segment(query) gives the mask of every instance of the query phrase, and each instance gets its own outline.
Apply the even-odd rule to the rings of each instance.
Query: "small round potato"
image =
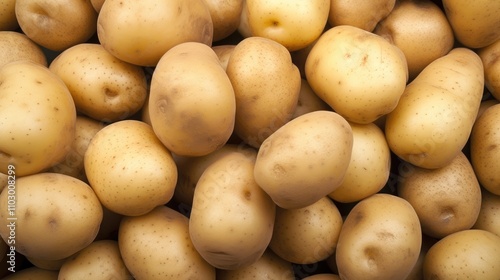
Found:
[[[30,263],[39,268],[49,270],[55,271],[59,271],[62,265],[69,257],[57,260],[52,260],[42,259],[31,257],[26,257],[26,258]]]
[[[216,53],[223,68],[225,70],[227,69],[227,65],[230,57],[236,45],[219,45],[217,46],[213,46],[212,48],[215,53]]]
[[[334,27],[340,25],[348,25],[357,27],[370,32],[373,31],[377,24],[379,22],[390,14],[394,7],[397,0],[374,0],[370,1],[358,0],[331,0],[330,11],[328,21],[329,24]]]
[[[206,3],[209,9],[213,24],[213,41],[215,42],[224,39],[230,35],[238,29],[240,22],[241,13],[244,5],[244,0],[234,0],[230,1],[224,0],[204,0]]]
[[[296,108],[293,114],[292,119],[307,113],[315,111],[328,111],[332,109],[327,104],[320,98],[318,96],[312,89],[306,79],[301,79],[301,87],[297,104]]]
[[[10,62],[22,60],[26,60],[41,64],[41,65],[46,66],[48,65],[46,56],[40,47],[23,33],[12,31],[0,31],[0,68]]]
[[[486,230],[496,234],[500,236],[500,196],[492,193],[482,188],[482,197],[481,208],[476,222],[472,228]]]
[[[500,100],[500,45],[500,39],[491,44],[477,51],[483,63],[485,79],[485,85],[486,87],[496,100]]]

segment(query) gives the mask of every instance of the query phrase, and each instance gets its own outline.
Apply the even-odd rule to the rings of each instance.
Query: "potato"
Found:
[[[484,112],[485,111],[492,106],[497,104],[500,103],[500,101],[495,99],[488,99],[481,102],[480,107],[478,113],[476,117],[476,121]]]
[[[408,69],[404,53],[397,47],[378,35],[353,26],[343,25],[334,27],[324,32],[312,48],[306,60],[305,69],[306,78],[314,92],[337,112],[351,122],[362,123],[370,123],[382,116],[391,112],[396,106],[405,88],[408,77]]]
[[[210,12],[211,17],[213,24],[213,41],[219,41],[228,37],[237,30],[240,22],[241,12],[243,8],[244,0],[235,0],[231,1],[223,0],[204,0]]]
[[[16,220],[7,222],[8,226],[0,227],[0,234],[7,243],[11,236],[15,235],[15,250],[22,255],[36,259],[57,260],[65,258],[79,251],[91,243],[97,235],[102,218],[103,211],[98,199],[88,184],[69,176],[55,173],[36,173],[38,174],[24,176],[16,179],[15,193],[6,189],[0,194],[0,201],[2,205],[13,205],[9,201],[15,197],[16,201],[14,212]],[[0,212],[0,218],[6,221],[12,216],[11,207],[1,207]]]
[[[289,51],[283,46],[273,40],[260,37],[249,37],[238,43],[234,49],[229,59],[226,71],[234,89],[236,100],[236,120],[234,130],[236,135],[249,145],[258,148],[266,138],[284,124],[290,120],[297,105],[301,83],[300,74],[297,67],[292,63]]]
[[[423,168],[407,165],[405,172],[400,172],[400,179],[397,186],[398,196],[403,198],[409,202],[415,210],[419,218],[423,233],[429,236],[437,238],[442,238],[452,233],[471,228],[477,220],[481,206],[481,189],[471,164],[465,155],[461,152],[447,165],[440,168],[431,170]]]
[[[450,163],[464,147],[467,142],[479,108],[483,93],[484,85],[483,67],[479,56],[470,49],[462,48],[455,48],[446,55],[433,61],[408,85],[396,108],[386,116],[385,131],[387,141],[392,152],[402,159],[416,166],[430,169],[443,167]]]
[[[135,114],[142,108],[148,93],[148,87],[145,72],[141,67],[124,62],[113,56],[99,44],[82,43],[71,47],[60,54],[51,62],[49,69],[64,81],[72,95],[77,111],[96,120],[109,123],[125,119]]]
[[[173,153],[184,156],[201,156],[206,155],[220,148],[227,142],[233,131],[236,111],[236,104],[233,87],[216,54],[211,48],[203,44],[194,42],[188,42],[176,46],[169,50],[162,58],[155,69],[152,77],[149,104],[149,113],[153,129],[160,140]]]
[[[333,200],[344,203],[356,202],[380,191],[387,183],[390,175],[391,167],[391,153],[383,132],[375,123],[363,124],[350,123],[353,135],[353,144],[350,162],[349,162],[345,176],[341,185],[328,195]]]
[[[404,279],[407,280],[420,280],[424,279],[423,276],[423,265],[425,257],[425,256],[432,245],[433,245],[439,240],[430,237],[424,234],[422,236],[422,244],[419,256],[417,261],[409,275]]]
[[[330,11],[328,21],[329,24],[334,27],[340,25],[348,25],[360,28],[367,31],[373,31],[378,22],[388,16],[395,6],[396,0],[385,0],[367,1],[359,0],[355,1],[347,0],[331,0]]]
[[[487,280],[492,279],[497,279],[500,274],[500,237],[490,232],[476,229],[470,229],[457,232],[447,236],[440,240],[430,248],[425,257],[423,271],[424,275],[424,279],[482,279]]]
[[[472,228],[476,229],[480,229],[489,231],[500,236],[500,215],[498,215],[500,208],[500,196],[492,193],[482,188],[482,199],[480,211],[477,219],[475,223]]]
[[[253,175],[256,153],[232,152],[220,158],[205,169],[198,182],[195,189],[189,223],[189,233],[194,246],[203,258],[213,266],[219,269],[238,269],[255,263],[263,254],[271,240],[275,217],[275,205],[270,198],[259,186],[254,179]]]
[[[335,112],[327,111],[315,111],[296,118],[287,123],[266,139],[258,151],[254,172],[255,181],[273,200],[279,207],[287,209],[306,207],[326,196],[340,186],[347,170],[351,155],[353,144],[353,137],[352,130],[347,121]]]
[[[142,66],[155,66],[165,52],[176,45],[185,42],[198,42],[211,46],[213,37],[213,24],[210,12],[205,0],[171,0],[159,2],[155,0],[132,1],[112,0],[106,0],[102,6],[97,21],[97,32],[98,38],[103,47],[113,55],[126,62]]]
[[[118,242],[114,240],[100,240],[92,243],[65,261],[59,271],[58,280],[81,279],[104,279],[132,279],[131,275],[124,263],[119,250]]]
[[[58,77],[42,65],[27,61],[16,61],[0,68],[0,172],[6,174],[9,163],[14,165],[17,176],[23,176],[40,172],[60,162],[70,150],[74,137],[75,131],[76,113],[75,106],[68,88]]]
[[[106,0],[90,0],[90,1],[92,5],[96,11],[97,12],[99,13],[101,8],[102,8],[102,6],[105,1]]]
[[[377,193],[358,202],[347,215],[339,236],[336,253],[336,260],[340,279],[363,279],[368,275],[373,279],[405,279],[410,273],[418,259],[422,240],[422,235],[417,214],[410,204],[402,198],[387,193]]]
[[[261,257],[255,262],[247,266],[232,270],[217,270],[217,280],[241,280],[264,279],[273,280],[271,279],[288,280],[295,280],[293,268],[292,264],[276,255],[271,249],[267,249]]]
[[[15,12],[15,4],[16,0],[0,0],[0,5],[2,8],[0,11],[0,31],[12,31],[18,29],[19,25],[17,21],[17,20]]]
[[[40,47],[23,33],[12,31],[0,31],[0,68],[5,65],[11,62],[22,60],[26,60],[41,64],[41,65],[46,66],[48,65],[46,57],[44,53]]]
[[[248,20],[248,8],[247,10],[246,0],[243,0],[243,4],[242,9],[240,16],[240,21],[237,30],[240,35],[244,38],[252,37],[252,36]]]
[[[306,79],[301,79],[301,86],[297,103],[295,110],[292,116],[292,119],[307,113],[315,111],[328,111],[332,109],[320,98],[316,94],[312,89]]]
[[[500,38],[493,43],[477,51],[483,63],[485,80],[485,85],[486,87],[496,100],[500,100],[500,45]]]
[[[232,52],[236,46],[237,45],[219,45],[211,47],[215,53],[216,53],[223,68],[225,70],[227,69],[227,65]]]
[[[498,162],[497,160],[500,155],[500,149],[498,149],[500,144],[500,134],[497,132],[500,131],[500,104],[496,104],[485,110],[475,123],[470,136],[470,146],[471,162],[478,180],[483,188],[496,195],[500,195],[500,175],[498,171]]]
[[[4,278],[1,279],[3,280],[58,280],[58,272],[56,271],[47,270],[36,267],[29,267],[24,269],[23,269],[7,276]]]
[[[442,4],[447,17],[454,32],[456,39],[466,47],[474,49],[477,48],[481,48],[491,44],[500,38],[500,19],[497,14],[500,14],[500,2],[498,1],[481,0],[472,2],[465,0],[443,0]]]
[[[444,13],[437,4],[429,0],[420,1],[404,0],[402,1],[397,1],[395,6],[389,15],[378,23],[373,32],[383,37],[401,49],[405,55],[406,60],[408,64],[409,80],[413,80],[426,66],[436,59],[445,55],[454,47],[454,36],[453,31]]]
[[[34,266],[35,266],[42,269],[55,271],[59,271],[62,265],[69,257],[63,258],[64,259],[54,260],[41,259],[30,257],[25,258]]]
[[[276,219],[274,225],[273,236],[269,245],[270,249],[283,259],[292,263],[301,264],[312,264],[324,260],[335,252],[339,234],[343,223],[342,217],[336,205],[328,198],[328,197],[324,197],[314,203],[305,207],[297,209],[289,209],[277,208],[276,213]]]
[[[147,214],[133,217],[124,217],[120,226],[118,240],[119,247],[124,263],[135,279],[215,279],[215,269],[206,262],[195,249],[189,237],[188,218],[176,211],[166,206],[158,206]]]
[[[108,209],[116,213],[129,216],[143,215],[158,206],[167,203],[172,198],[177,180],[177,168],[169,150],[163,146],[156,136],[151,126],[137,120],[123,120],[109,125],[100,130],[92,139],[84,156],[84,166],[88,180],[102,204]]]
[[[25,34],[36,43],[50,50],[57,51],[61,51],[77,44],[85,42],[93,36],[97,29],[97,14],[90,1],[72,0],[67,0],[63,1],[57,0],[16,0],[15,7],[16,16],[20,27]]]

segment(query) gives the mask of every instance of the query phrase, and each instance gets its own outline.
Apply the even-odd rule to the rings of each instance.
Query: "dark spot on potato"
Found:
[[[279,164],[275,164],[273,168],[273,171],[276,175],[281,176],[285,174],[286,174],[286,170],[283,166]]]
[[[52,216],[48,218],[48,224],[51,230],[56,230],[58,227],[58,223],[56,218]]]
[[[489,145],[487,148],[487,151],[491,151],[495,149],[496,149],[497,145],[495,144],[491,144],[493,145]]]
[[[26,220],[30,218],[31,214],[30,208],[29,210],[28,208],[25,212],[24,217]]]
[[[357,211],[353,217],[354,224],[358,224],[359,223],[364,219],[364,215],[363,212],[359,211]]]
[[[243,195],[245,199],[250,201],[251,199],[252,194],[251,191],[247,190],[244,190]]]
[[[449,207],[443,207],[441,210],[440,219],[443,221],[441,222],[447,223],[451,222],[454,218],[455,216],[455,212],[453,208]]]
[[[107,87],[105,87],[104,90],[104,94],[108,97],[113,98],[117,96],[118,96],[118,92]]]
[[[384,240],[393,239],[395,238],[394,234],[389,232],[384,231],[382,232],[377,232],[376,234],[379,239]]]

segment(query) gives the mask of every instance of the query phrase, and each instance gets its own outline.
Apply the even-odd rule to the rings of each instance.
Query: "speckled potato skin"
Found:
[[[92,242],[97,235],[103,215],[102,207],[97,197],[89,185],[77,179],[66,175],[54,173],[39,173],[16,179],[16,207],[15,211],[16,217],[15,247],[17,252],[26,256],[39,259],[56,260],[66,258],[84,248]],[[7,207],[3,207],[0,211],[0,218],[6,221],[10,216]],[[8,194],[5,188],[0,195],[0,203],[7,206]],[[6,242],[9,235],[9,227],[0,227],[0,234]]]
[[[148,124],[134,120],[123,120],[109,125],[99,131],[90,142],[84,157],[84,165],[88,181],[105,207],[110,210],[119,214],[130,216],[135,216],[145,214],[160,205],[167,203],[173,196],[175,185],[177,181],[177,168],[170,151],[163,146],[154,133],[153,129]]]
[[[13,31],[0,31],[0,68],[4,65],[10,62],[21,60],[26,60],[41,64],[41,65],[46,66],[48,65],[47,59],[45,55],[40,46],[35,43],[28,37],[24,34],[19,32]]]
[[[14,164],[17,176],[23,176],[43,171],[63,160],[70,149],[74,138],[76,117],[76,109],[70,93],[63,81],[45,67],[37,63],[26,61],[16,61],[3,66],[0,71],[0,172],[6,174],[8,164]]]
[[[120,225],[118,236],[118,241],[119,247],[124,263],[131,273],[136,279],[169,279],[174,280],[179,279],[202,280],[215,280],[215,268],[208,264],[195,249],[189,236],[188,227],[189,222],[187,217],[172,209],[165,206],[159,206],[143,216],[129,217],[124,217]]]

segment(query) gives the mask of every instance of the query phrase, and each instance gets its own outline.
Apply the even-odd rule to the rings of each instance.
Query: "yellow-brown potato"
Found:
[[[141,109],[148,93],[148,87],[145,72],[141,67],[120,60],[113,56],[99,44],[84,43],[73,46],[59,54],[50,64],[49,69],[64,81],[72,95],[77,111],[96,120],[109,123],[125,119],[133,115]]]
[[[144,66],[155,66],[165,52],[176,45],[186,42],[198,42],[211,46],[213,37],[213,24],[208,6],[204,0],[174,0],[164,1],[148,0],[136,1],[106,0],[100,10],[97,22],[97,34],[100,42],[106,50],[121,60],[134,64]]]
[[[475,223],[472,228],[476,229],[480,229],[489,231],[500,236],[500,195],[496,195],[482,188],[482,197],[481,208],[477,219]]]
[[[398,48],[380,36],[353,26],[344,25],[331,28],[324,32],[312,48],[306,60],[305,69],[306,78],[314,92],[338,113],[350,121],[358,123],[371,123],[380,117],[389,113],[395,108],[405,88],[408,78],[408,69],[404,53]]]
[[[202,156],[217,150],[225,144],[233,132],[236,110],[236,102],[233,87],[216,54],[211,48],[203,44],[194,42],[186,42],[178,45],[169,50],[162,58],[155,69],[152,77],[149,101],[149,113],[153,129],[162,143],[175,154],[186,156]]]
[[[464,153],[460,152],[448,165],[437,169],[426,169],[408,165],[400,175],[401,179],[399,180],[397,185],[398,195],[408,201],[414,208],[419,218],[423,233],[429,236],[437,238],[441,238],[455,232],[471,228],[477,220],[481,206],[481,188],[470,163]]]
[[[15,11],[15,4],[16,0],[0,0],[0,7],[2,7],[0,10],[0,31],[11,31],[16,30],[19,26],[16,16]]]
[[[213,41],[219,41],[227,37],[237,30],[240,23],[241,12],[243,8],[244,0],[234,0],[230,1],[224,0],[204,0],[209,8],[210,13],[213,24]]]
[[[99,13],[101,9],[103,4],[104,4],[105,0],[90,0],[90,1],[92,5],[96,11],[98,13]]]
[[[0,201],[2,205],[12,205],[8,201],[15,197],[15,213],[16,220],[8,222],[9,226],[0,227],[0,234],[7,243],[10,236],[15,235],[15,248],[17,252],[25,256],[37,259],[56,260],[65,258],[77,252],[93,242],[98,232],[103,213],[101,204],[90,186],[82,181],[66,175],[54,173],[38,173],[36,174],[16,178],[16,187],[13,191],[6,189],[0,194]],[[12,214],[6,206],[0,209],[0,218],[6,221]]]
[[[498,171],[498,158],[500,155],[500,104],[496,104],[485,110],[475,123],[470,136],[470,145],[471,163],[481,186],[493,194],[500,195],[500,174]]]
[[[296,107],[300,91],[301,81],[299,70],[292,62],[290,53],[286,48],[273,40],[260,37],[249,37],[238,43],[234,49],[229,60],[226,71],[232,83],[236,99],[236,119],[234,131],[245,143],[258,148],[266,138],[284,124],[290,120]]]
[[[500,39],[497,39],[495,42],[477,51],[483,63],[485,80],[485,85],[486,87],[496,100],[500,100]]]
[[[267,249],[261,257],[255,262],[247,266],[231,270],[225,270],[217,269],[217,280],[241,280],[264,279],[273,280],[271,279],[288,280],[295,280],[295,278],[292,264],[276,255],[271,249]]]
[[[76,110],[70,92],[64,83],[46,67],[32,62],[24,61],[16,61],[0,68],[0,172],[6,174],[8,165],[13,163],[17,176],[22,176],[40,172],[60,162],[70,150],[75,135]]]
[[[137,120],[124,120],[105,126],[92,139],[84,156],[84,166],[88,180],[102,204],[108,209],[119,214],[133,216],[145,214],[157,206],[165,204],[172,198],[177,180],[177,168],[170,152],[157,138],[151,126]]]
[[[305,207],[297,209],[289,209],[277,208],[273,234],[269,247],[274,252],[283,259],[296,264],[312,264],[324,260],[334,253],[343,222],[342,217],[336,205],[327,197],[324,197],[314,203]]]
[[[303,280],[340,280],[340,277],[336,274],[326,273],[323,273],[319,274],[315,274],[301,279]]]
[[[335,112],[327,111],[315,111],[296,118],[287,123],[267,138],[259,149],[255,165],[254,175],[256,181],[263,190],[267,192],[276,204],[284,209],[301,208],[310,205],[332,192],[341,184],[347,170],[351,156],[353,144],[353,137],[352,130],[347,121]]]
[[[440,240],[430,248],[425,257],[423,269],[424,279],[471,279],[492,280],[497,279],[500,274],[500,237],[490,232],[476,229],[470,229],[457,232],[447,236]]]
[[[97,29],[97,13],[89,1],[73,0],[16,0],[15,9],[17,20],[23,32],[31,39],[38,44],[48,49],[55,51],[61,51],[77,44],[85,42],[91,38],[95,33]]]
[[[205,261],[195,249],[189,235],[189,222],[187,217],[168,207],[164,206],[158,206],[150,212],[144,215],[133,217],[124,217],[120,226],[118,238],[118,243],[121,255],[126,266],[133,276],[137,279],[184,279],[215,280],[215,269]]]
[[[435,60],[426,67],[407,87],[396,108],[386,116],[385,133],[391,151],[404,160],[417,166],[425,168],[436,168],[443,167],[452,161],[464,147],[467,142],[477,115],[483,94],[484,82],[483,67],[479,56],[470,49],[462,48],[455,48],[446,55]]]
[[[30,257],[25,258],[32,264],[37,267],[42,269],[55,271],[59,271],[62,265],[69,257],[57,260],[49,260]]]
[[[114,279],[132,279],[132,276],[126,267],[121,256],[119,249],[118,242],[114,240],[100,240],[92,243],[66,260],[60,268],[58,278],[60,280],[78,280],[93,279],[97,280]]]
[[[447,17],[454,32],[456,39],[466,47],[474,49],[475,48],[481,48],[491,44],[500,38],[500,17],[497,16],[500,14],[500,1],[482,0],[471,1],[465,0],[443,0],[442,4]]]
[[[47,67],[47,59],[44,53],[40,47],[24,34],[19,32],[11,31],[0,31],[0,68],[4,65],[14,61],[25,60],[31,61],[42,65]]]
[[[477,120],[486,110],[492,106],[500,103],[500,101],[496,99],[489,99],[481,102],[476,119],[477,122]]]
[[[388,16],[395,6],[396,0],[376,0],[372,1],[356,0],[355,1],[349,0],[331,0],[330,10],[328,22],[331,26],[346,25],[354,26],[370,32],[373,30],[379,21]]]
[[[312,89],[306,79],[301,79],[301,88],[299,94],[299,96],[295,110],[292,116],[292,119],[302,115],[310,112],[323,110],[327,111],[331,109]]]
[[[244,38],[252,37],[252,36],[248,20],[248,8],[247,10],[246,0],[243,0],[243,4],[242,9],[240,16],[240,21],[237,30],[240,35]]]
[[[227,65],[230,57],[236,45],[219,45],[217,46],[213,46],[212,48],[215,53],[216,53],[223,68],[225,70],[227,69]]]
[[[380,191],[388,181],[391,169],[391,153],[383,132],[375,123],[363,124],[350,123],[353,135],[353,146],[350,161],[343,181],[339,187],[328,196],[336,201],[346,203],[358,201]]]
[[[47,270],[36,267],[28,267],[11,274],[1,279],[4,280],[58,280],[58,272],[56,271]]]
[[[195,189],[189,223],[189,233],[194,246],[207,262],[219,269],[238,269],[256,262],[263,254],[271,240],[274,224],[276,207],[272,200],[259,186],[254,179],[253,174],[256,152],[232,152],[219,159],[206,168],[199,180]]]
[[[397,1],[395,6],[389,15],[378,23],[373,32],[383,37],[401,49],[405,55],[408,66],[409,76],[410,81],[414,79],[427,65],[436,59],[447,54],[452,48],[454,44],[454,36],[453,31],[443,11],[433,2],[429,0],[419,1],[407,0]]]
[[[336,252],[336,261],[339,275],[341,279],[364,279],[369,275],[371,279],[392,280],[405,279],[417,262],[421,248],[422,236],[420,225],[416,212],[406,200],[390,194],[378,193],[359,201],[347,215],[339,236]]]

